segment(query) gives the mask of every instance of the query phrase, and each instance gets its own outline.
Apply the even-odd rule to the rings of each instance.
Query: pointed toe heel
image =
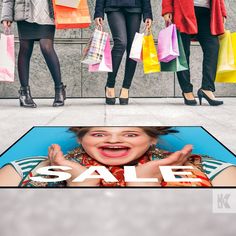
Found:
[[[196,106],[197,105],[197,101],[195,99],[193,100],[188,100],[185,96],[183,92],[182,95],[183,96],[185,105],[192,106]]]
[[[107,87],[105,87],[105,104],[110,105],[115,105],[116,101],[116,97],[107,97],[106,95]]]
[[[120,105],[128,105],[129,103],[129,90],[128,92],[128,97],[127,98],[123,98],[119,96],[119,101]],[[122,89],[120,90],[120,94],[121,96]]]
[[[208,97],[206,93],[203,93],[205,92],[201,89],[199,89],[197,94],[199,99],[200,105],[202,105],[202,99],[205,98],[209,105],[214,106],[216,106],[223,105],[223,101],[211,99],[212,98]]]

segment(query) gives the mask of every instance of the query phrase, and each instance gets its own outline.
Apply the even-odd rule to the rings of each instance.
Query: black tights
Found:
[[[55,87],[57,87],[61,85],[61,77],[60,66],[58,58],[53,46],[53,40],[51,39],[41,39],[39,40],[40,48],[41,50],[46,62],[51,74],[54,81]],[[29,85],[29,73],[30,61],[34,45],[34,40],[20,40],[20,48],[18,58],[18,70],[20,82],[22,87],[30,86]]]

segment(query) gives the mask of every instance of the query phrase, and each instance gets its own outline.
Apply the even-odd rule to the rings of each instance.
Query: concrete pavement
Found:
[[[141,99],[131,99],[129,106],[119,106],[121,105],[109,106],[104,104],[104,99],[68,99],[65,106],[60,108],[51,108],[52,100],[46,99],[36,99],[35,101],[38,105],[38,109],[27,109],[19,107],[18,100],[10,99],[0,99],[0,129],[1,133],[0,140],[0,152],[2,152],[19,138],[33,126],[55,126],[59,125],[62,126],[76,126],[97,125],[104,126],[108,125],[112,126],[119,125],[148,125],[187,126],[202,126],[206,129],[236,154],[236,148],[235,144],[236,138],[236,124],[235,120],[236,114],[236,98],[223,98],[225,103],[223,106],[215,107],[208,106],[206,103],[202,106],[191,107],[183,105],[183,99],[179,98],[155,98]]]

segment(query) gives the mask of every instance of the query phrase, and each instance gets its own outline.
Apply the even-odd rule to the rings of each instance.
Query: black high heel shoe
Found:
[[[129,101],[129,97],[127,98],[121,98],[119,95],[119,99],[120,105],[128,105]],[[122,88],[120,91],[120,96],[121,94]]]
[[[201,106],[202,104],[202,98],[205,98],[209,104],[209,105],[214,106],[218,106],[223,104],[223,101],[211,99],[212,98],[208,97],[206,93],[203,93],[205,92],[201,89],[199,89],[197,95],[198,93],[198,96],[199,100]]]
[[[182,97],[183,95],[185,105],[193,106],[197,105],[197,101],[195,99],[193,100],[188,100],[185,96],[183,92],[182,93]]]
[[[19,97],[20,105],[21,107],[30,108],[36,108],[37,106],[35,102],[34,104],[34,102],[31,95],[30,87],[28,86],[24,87],[21,87],[19,91]]]
[[[114,97],[107,97],[106,95],[106,91],[107,87],[105,87],[105,100],[106,98],[105,103],[108,105],[115,105],[116,101],[116,98]]]
[[[53,104],[53,108],[54,107],[64,106],[64,102],[66,99],[66,87],[62,82],[61,85],[57,87],[55,87],[55,96]]]

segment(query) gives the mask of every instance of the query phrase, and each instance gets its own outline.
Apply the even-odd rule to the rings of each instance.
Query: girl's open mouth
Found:
[[[126,146],[112,145],[108,145],[110,146],[103,146],[99,148],[99,150],[102,155],[106,157],[115,158],[123,157],[128,155],[130,151],[130,148]]]

